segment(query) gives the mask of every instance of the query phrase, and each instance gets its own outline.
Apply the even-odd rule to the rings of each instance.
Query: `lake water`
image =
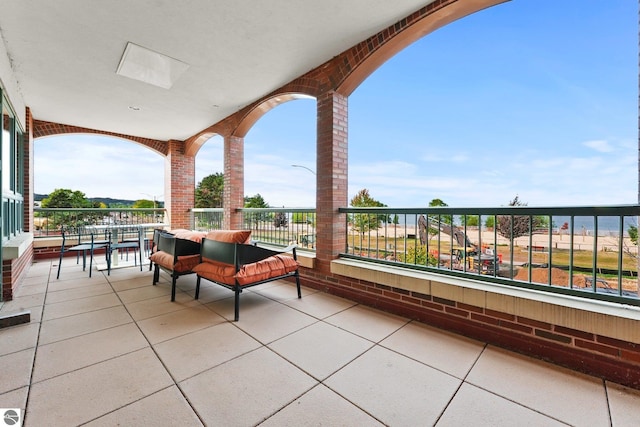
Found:
[[[598,236],[617,236],[619,232],[620,217],[598,217]],[[593,235],[595,229],[594,222],[594,218],[591,216],[587,217],[575,216],[573,229],[575,235]],[[553,224],[553,230],[556,231],[562,227],[565,222],[570,223],[570,216],[555,216],[552,218]],[[623,234],[627,235],[630,226],[638,226],[638,221],[636,217],[624,217]],[[416,218],[413,214],[406,217],[407,226],[412,227],[416,227]],[[400,214],[399,219],[399,225],[404,225],[404,218]],[[459,224],[460,220],[455,222]],[[393,214],[390,218],[393,219]]]

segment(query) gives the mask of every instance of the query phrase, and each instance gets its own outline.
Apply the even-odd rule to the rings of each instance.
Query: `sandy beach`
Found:
[[[531,246],[539,247],[541,251],[548,250],[549,246],[553,249],[570,249],[572,241],[569,233],[561,233],[557,234],[532,234],[530,243],[528,235],[515,238],[515,245],[525,248]],[[573,234],[573,250],[593,251],[595,247],[598,251],[618,251],[619,241],[618,236],[597,236],[597,243],[595,237],[586,233]],[[480,232],[476,229],[467,228],[467,236],[474,245],[508,245],[510,240],[492,231],[484,231]],[[413,238],[417,235],[415,226],[396,226],[392,224],[371,232],[372,236],[392,238]],[[638,253],[638,248],[627,236],[622,242],[631,253]],[[451,236],[442,232],[442,241],[449,241]],[[433,241],[438,240],[434,236]]]

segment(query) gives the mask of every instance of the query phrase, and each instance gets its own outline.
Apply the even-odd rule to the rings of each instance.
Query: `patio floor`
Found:
[[[232,323],[233,299],[230,290],[206,283],[197,302],[193,299],[196,277],[179,277],[177,301],[170,303],[170,279],[162,272],[160,284],[151,287],[151,273],[130,267],[112,271],[111,276],[94,270],[92,278],[72,261],[64,261],[60,280],[54,279],[58,260],[35,262],[14,301],[5,303],[0,312],[31,310],[31,323],[0,330],[0,408],[22,408],[26,426],[115,425],[148,425],[271,426],[294,425],[519,426],[530,425],[637,426],[640,415],[640,392],[417,323],[307,288],[299,301],[291,283],[275,282],[246,290],[241,297],[240,321]]]

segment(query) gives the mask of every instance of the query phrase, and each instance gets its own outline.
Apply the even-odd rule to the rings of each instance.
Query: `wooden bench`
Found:
[[[249,244],[220,241],[209,238],[204,238],[201,243],[200,263],[192,269],[197,275],[195,299],[199,297],[200,284],[203,279],[230,289],[235,292],[234,320],[239,321],[239,297],[243,289],[264,283],[289,277],[295,277],[298,298],[301,298],[301,292],[296,254],[296,244],[280,250],[273,250]],[[284,254],[291,251],[292,256]]]

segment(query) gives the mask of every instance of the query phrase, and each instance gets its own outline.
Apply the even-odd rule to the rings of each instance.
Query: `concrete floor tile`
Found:
[[[47,291],[50,292],[64,291],[68,290],[85,288],[92,285],[108,284],[108,281],[101,275],[99,276],[95,276],[90,279],[87,277],[76,278],[62,281],[51,280],[49,281]]]
[[[97,283],[75,288],[55,291],[51,291],[47,293],[46,302],[47,304],[51,304],[89,297],[113,293],[111,286],[107,283]]]
[[[302,329],[270,344],[269,347],[286,359],[315,378],[321,381],[341,368],[373,346],[374,343],[326,323],[318,322]]]
[[[16,390],[29,385],[31,376],[33,361],[36,350],[35,348],[32,348],[0,356],[0,395],[12,391]]]
[[[188,378],[255,349],[262,345],[228,322],[216,325],[157,344],[154,348],[176,381],[182,381]]]
[[[132,322],[132,318],[122,306],[117,306],[108,308],[51,320],[42,322],[40,334],[39,345],[43,345],[81,335],[101,330],[110,328]]]
[[[433,425],[443,411],[461,383],[458,379],[384,348],[376,346],[327,379],[324,384],[386,425],[422,426]]]
[[[32,385],[26,417],[27,425],[38,426],[61,426],[78,425],[95,419],[153,394],[172,385],[172,380],[150,347],[123,356],[112,359],[47,380]]]
[[[47,304],[44,309],[43,314],[43,321],[51,320],[68,316],[70,316],[122,305],[116,294],[112,292],[108,294],[88,297],[52,304]]]
[[[282,305],[255,292],[241,292],[239,301],[240,310],[240,319],[243,320],[247,316],[251,317],[254,311],[266,310],[270,307],[276,307]],[[227,290],[226,296],[225,298],[217,299],[205,305],[228,320],[233,321],[234,319],[234,301],[235,299],[234,292]]]
[[[67,270],[63,265],[60,275],[60,279],[56,279],[57,271],[53,270],[49,282],[49,290],[56,290],[74,287],[82,286],[82,284],[96,283],[103,283],[107,282],[105,275],[95,269],[95,265],[90,278],[87,265],[87,271],[82,271],[81,266],[72,268],[71,271]],[[73,264],[75,267],[75,260],[73,260]]]
[[[260,348],[230,361],[180,383],[179,386],[187,398],[192,404],[207,426],[244,426],[255,425],[269,417],[316,385],[316,381],[268,349]]]
[[[485,344],[480,342],[421,324],[417,322],[412,322],[402,327],[379,344],[383,346],[459,378],[463,379],[476,361],[483,350]]]
[[[201,426],[203,425],[195,413],[176,386],[171,386],[122,408],[106,415],[84,425],[93,427],[132,426]]]
[[[477,426],[508,427],[516,426],[523,427],[527,426],[534,427],[541,427],[566,426],[566,424],[548,417],[514,402],[468,384],[463,384],[435,426],[442,427]]]
[[[199,297],[198,301],[202,304],[207,304],[215,301],[229,298],[234,296],[233,291],[219,285],[213,284],[211,282],[207,282],[203,280],[201,284],[200,290]],[[194,292],[193,294],[185,294],[192,298],[196,297]]]
[[[378,342],[396,331],[408,322],[409,320],[405,318],[387,313],[368,307],[360,305],[356,305],[338,313],[325,319],[326,322],[365,338],[374,342]]]
[[[118,292],[118,295],[122,301],[126,304],[139,301],[142,301],[158,297],[165,297],[166,299],[170,299],[170,289],[162,288],[164,287],[154,286],[149,283],[148,282],[147,286],[141,287],[137,287],[133,289],[123,290]]]
[[[37,382],[94,364],[144,348],[149,344],[134,323],[123,325],[71,338],[46,345],[39,346],[35,361],[32,381]]]
[[[262,343],[266,344],[276,340],[316,322],[316,319],[300,312],[280,303],[271,301],[272,300],[261,301],[251,308],[248,303],[254,296],[248,293],[244,307],[241,300],[240,319],[235,325]],[[232,311],[233,304],[231,303],[229,318],[233,320]],[[264,297],[259,297],[264,300]]]
[[[36,347],[40,327],[39,323],[32,322],[30,323],[0,329],[0,356],[11,353],[14,353],[23,350]]]
[[[490,346],[485,349],[467,377],[467,382],[511,400],[553,418],[572,425],[609,426],[609,413],[604,386],[602,380],[531,358]]]
[[[42,282],[38,277],[39,282],[35,284],[30,284],[24,283],[29,279],[26,279],[20,286],[17,291],[14,295],[14,297],[19,297],[38,294],[42,294],[46,293],[48,284],[46,282]]]
[[[304,313],[310,315],[319,319],[323,319],[345,310],[357,304],[352,301],[332,295],[324,293],[315,293],[300,299],[295,298],[283,301],[283,303]]]
[[[12,312],[17,312],[43,306],[45,302],[45,293],[40,293],[36,294],[22,296],[13,298],[11,301],[5,301],[2,305],[1,310],[3,313]]]
[[[293,299],[297,299],[297,289],[295,284],[283,280],[270,282],[274,284],[273,286],[263,287],[257,286],[258,289],[248,288],[268,298],[278,301],[284,301]],[[308,288],[301,288],[301,292],[302,298],[311,295],[316,292],[310,292]]]
[[[29,387],[25,386],[15,390],[5,393],[4,394],[0,393],[0,402],[3,408],[21,408],[23,416],[26,408]]]
[[[300,426],[298,427],[328,426],[381,427],[383,424],[321,384],[320,384],[285,407],[280,411],[260,425],[260,427]]]
[[[226,320],[217,314],[203,306],[195,306],[186,308],[182,310],[142,320],[138,322],[140,328],[151,344],[155,344],[206,328],[211,326],[225,322]]]
[[[128,279],[120,277],[108,277],[108,281],[116,292],[120,292],[123,291],[152,285],[152,276],[142,275],[136,278]]]
[[[612,424],[613,427],[635,427],[639,425],[640,421],[640,390],[631,389],[608,381],[606,385]]]
[[[138,321],[178,311],[191,307],[200,306],[201,304],[193,299],[193,297],[181,292],[177,292],[175,301],[170,301],[170,290],[165,290],[168,294],[158,297],[124,304],[134,320]]]

